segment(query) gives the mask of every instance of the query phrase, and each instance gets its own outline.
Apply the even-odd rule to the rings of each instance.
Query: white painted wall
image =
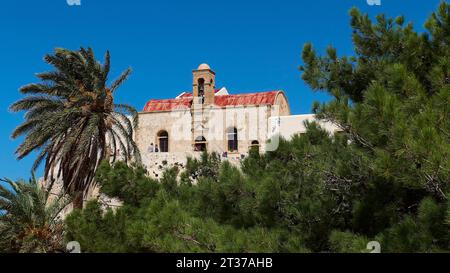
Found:
[[[310,122],[315,121],[320,124],[320,126],[332,134],[340,130],[338,127],[330,122],[326,122],[322,121],[316,119],[314,114],[305,114],[303,115],[296,115],[286,116],[270,117],[269,122],[270,126],[268,134],[269,138],[277,134],[283,137],[284,139],[289,140],[296,134],[306,133],[305,121],[309,121]]]

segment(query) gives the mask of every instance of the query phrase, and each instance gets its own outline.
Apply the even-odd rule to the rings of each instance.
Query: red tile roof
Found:
[[[184,93],[179,97],[182,98],[192,97],[192,93],[184,92],[186,93]]]
[[[233,106],[256,105],[271,105],[275,104],[275,100],[277,95],[280,91],[269,91],[267,92],[263,92],[244,94],[229,95],[215,96],[215,100],[214,104],[220,107]],[[144,108],[144,112],[152,112],[169,111],[179,109],[188,109],[191,107],[192,99],[192,93],[184,93],[180,98],[176,99],[171,99],[151,100],[146,104]]]
[[[168,99],[150,100],[146,105],[144,108],[144,112],[152,112],[169,111],[179,109],[188,109],[191,107],[192,97],[187,97],[189,98]]]
[[[268,92],[263,92],[247,94],[226,95],[220,96],[215,96],[215,105],[223,107],[228,106],[254,105],[274,105],[276,96],[280,91],[270,91]]]

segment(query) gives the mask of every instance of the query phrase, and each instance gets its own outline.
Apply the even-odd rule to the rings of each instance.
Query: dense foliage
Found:
[[[94,52],[91,48],[74,51],[58,48],[53,55],[46,55],[44,59],[49,64],[53,66],[56,70],[37,74],[41,82],[24,86],[19,90],[27,96],[11,105],[10,110],[15,112],[25,111],[25,122],[16,128],[11,136],[14,138],[25,136],[23,143],[17,148],[16,155],[20,160],[36,150],[38,155],[33,166],[33,171],[43,162],[45,162],[45,180],[52,182],[56,179],[61,179],[64,183],[65,190],[76,198],[75,205],[81,207],[82,195],[87,192],[94,182],[95,171],[99,164],[104,158],[117,157],[126,160],[131,156],[139,160],[139,154],[133,139],[133,130],[137,123],[137,112],[133,107],[122,104],[115,104],[113,97],[116,91],[132,72],[129,68],[120,77],[109,86],[107,85],[110,68],[110,53],[106,52],[104,64],[100,64],[95,58]],[[131,116],[133,121],[127,115]]]
[[[63,236],[64,226],[60,213],[68,204],[69,199],[62,196],[49,196],[49,191],[41,187],[34,177],[29,182],[21,181],[15,182],[8,179],[2,179],[0,186],[0,253],[5,252],[54,252],[63,250]]]
[[[315,90],[327,92],[335,98],[328,103],[315,105],[314,109],[319,118],[334,122],[343,130],[332,137],[314,123],[307,125],[309,131],[288,141],[282,141],[276,151],[261,155],[254,151],[244,160],[239,168],[227,162],[221,162],[217,155],[204,153],[200,160],[189,159],[186,170],[179,174],[177,169],[168,169],[162,178],[156,181],[146,177],[144,168],[118,163],[112,166],[105,162],[96,174],[104,194],[124,200],[123,207],[103,213],[98,203],[92,201],[84,211],[77,210],[67,220],[68,239],[78,240],[85,251],[94,252],[102,251],[201,252],[227,251],[242,252],[302,252],[306,251],[365,252],[368,241],[375,240],[380,241],[383,252],[420,252],[449,251],[449,246],[450,128],[449,110],[450,98],[450,6],[444,1],[426,23],[427,33],[416,33],[411,24],[404,24],[404,17],[393,19],[380,15],[375,23],[355,9],[351,11],[351,22],[356,55],[352,57],[338,57],[335,49],[330,46],[326,56],[318,56],[309,43],[303,49],[303,79]]]
[[[351,224],[345,227],[350,232],[364,236],[375,237],[382,241],[384,249],[392,251],[431,251],[437,249],[449,249],[449,227],[444,225],[445,211],[448,207],[450,174],[450,5],[443,1],[438,9],[425,24],[426,33],[415,33],[412,24],[405,24],[402,16],[392,19],[379,14],[375,23],[355,9],[351,10],[355,57],[338,57],[335,49],[330,46],[326,56],[318,56],[309,43],[303,50],[303,79],[315,90],[327,92],[335,98],[329,103],[314,106],[318,117],[336,123],[351,143],[346,150],[350,153],[347,161],[337,161],[332,174],[338,185],[344,185],[349,182],[353,189],[341,191],[340,196],[350,192]],[[341,237],[336,233],[334,238]],[[346,238],[353,237],[350,233]]]
[[[375,200],[387,192],[382,192],[374,186],[354,185],[348,180],[341,180],[334,173],[356,163],[349,159],[352,151],[346,135],[331,136],[314,124],[310,123],[308,133],[296,137],[290,142],[282,141],[278,150],[264,155],[253,153],[243,161],[241,170],[226,161],[218,163],[216,154],[203,154],[200,160],[190,159],[187,170],[179,175],[177,169],[168,169],[159,181],[148,178],[142,167],[130,167],[120,162],[112,166],[105,162],[99,169],[97,177],[104,193],[110,196],[119,197],[124,201],[124,206],[104,213],[99,203],[95,201],[89,203],[83,211],[78,210],[71,214],[67,220],[68,240],[78,240],[87,252],[248,252],[301,252],[314,251],[365,252],[368,241],[377,240],[382,243],[383,251],[448,251],[448,226],[446,222],[447,205],[430,197],[417,198],[419,208],[409,213],[394,207],[386,201],[399,203],[403,196],[396,196],[394,192],[382,200]],[[193,173],[199,174],[195,185],[185,178]],[[209,172],[211,164],[218,164],[215,172]],[[379,223],[373,221],[372,216],[379,220],[389,219]],[[373,201],[362,204],[365,198]]]

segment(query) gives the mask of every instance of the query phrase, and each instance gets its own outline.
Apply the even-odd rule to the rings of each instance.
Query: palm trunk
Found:
[[[83,193],[81,192],[77,192],[74,194],[74,198],[72,202],[73,206],[73,209],[83,209],[83,201],[84,203],[83,197]]]

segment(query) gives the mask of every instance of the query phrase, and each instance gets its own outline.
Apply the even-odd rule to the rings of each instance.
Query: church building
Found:
[[[227,160],[231,163],[239,166],[240,161],[246,157],[252,148],[261,153],[277,150],[280,138],[289,139],[293,136],[306,132],[305,121],[315,121],[332,134],[339,130],[336,126],[328,122],[317,121],[313,114],[301,115],[291,115],[288,99],[282,90],[247,93],[231,93],[225,87],[217,88],[215,73],[208,64],[202,64],[193,71],[192,91],[180,93],[176,98],[168,99],[152,99],[147,102],[142,112],[139,113],[139,123],[135,133],[135,140],[141,154],[142,162],[146,167],[150,177],[160,179],[165,169],[175,166],[181,170],[185,168],[187,157],[199,158],[203,151],[216,152],[222,160]],[[115,208],[121,206],[121,201],[99,194],[99,187],[94,187],[88,195],[88,199],[98,198],[103,205]],[[62,191],[62,183],[57,182],[52,189],[55,196]],[[72,210],[70,205],[60,214],[65,215]]]
[[[225,160],[237,162],[246,156],[250,149],[256,149],[263,153],[277,148],[279,137],[290,138],[295,134],[305,132],[304,121],[314,121],[314,115],[291,115],[288,99],[282,90],[278,90],[249,93],[236,93],[230,92],[224,87],[218,88],[216,84],[216,74],[208,64],[201,64],[193,73],[192,89],[188,92],[184,92],[171,99],[152,99],[147,102],[143,110],[139,115],[139,125],[136,132],[136,142],[141,152],[143,162],[147,167],[151,175],[157,177],[161,174],[162,170],[172,165],[183,166],[187,157],[198,157],[202,151],[216,152]],[[324,127],[332,133],[338,129],[334,125],[323,123]]]

